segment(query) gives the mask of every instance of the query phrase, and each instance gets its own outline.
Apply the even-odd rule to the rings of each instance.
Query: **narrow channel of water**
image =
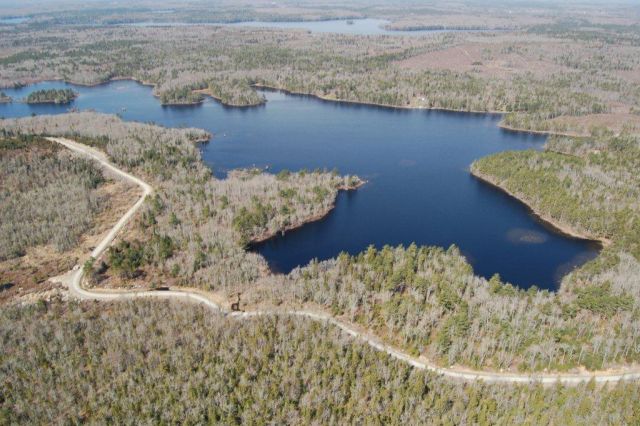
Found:
[[[16,99],[24,98],[35,89],[72,87],[81,94],[70,106],[50,105],[0,104],[0,117],[13,117],[66,112],[70,107],[120,114],[124,119],[158,123],[167,126],[191,126],[207,129],[215,135],[212,141],[202,147],[203,158],[219,178],[232,168],[253,166],[268,167],[270,171],[324,168],[337,168],[342,174],[358,174],[370,182],[357,191],[339,195],[334,211],[325,218],[257,246],[275,270],[286,272],[315,258],[328,259],[343,251],[358,253],[371,244],[377,246],[416,243],[420,245],[459,246],[478,274],[487,277],[497,272],[505,279],[524,288],[534,285],[554,290],[565,273],[597,255],[599,244],[560,235],[537,221],[523,204],[472,177],[467,169],[475,158],[506,150],[541,149],[545,137],[504,131],[498,128],[499,116],[418,110],[401,110],[323,101],[311,97],[287,95],[276,92],[265,92],[269,103],[257,108],[227,108],[208,98],[202,105],[189,107],[162,107],[151,93],[151,88],[129,81],[119,81],[95,87],[77,87],[58,82],[49,82],[5,92]]]

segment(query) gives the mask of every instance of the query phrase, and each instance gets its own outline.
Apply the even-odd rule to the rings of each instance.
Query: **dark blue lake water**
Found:
[[[210,99],[195,107],[162,107],[149,88],[130,81],[119,81],[92,88],[74,87],[80,94],[71,107],[121,114],[124,119],[158,123],[167,126],[191,126],[207,129],[215,135],[210,143],[202,146],[203,158],[218,177],[224,177],[228,169],[252,166],[269,167],[270,171],[324,168],[337,168],[342,174],[356,174],[370,181],[358,191],[340,194],[334,211],[325,218],[255,247],[277,271],[286,272],[315,258],[328,259],[343,251],[358,253],[371,244],[378,246],[416,243],[420,245],[459,246],[478,275],[488,277],[497,273],[510,282],[525,288],[534,285],[554,290],[565,273],[597,255],[599,246],[592,242],[562,236],[537,221],[523,204],[494,188],[480,182],[469,174],[468,168],[474,159],[505,150],[540,149],[545,141],[544,137],[504,131],[497,127],[500,116],[416,110],[399,110],[322,101],[314,98],[266,92],[268,103],[262,107],[243,109],[224,107]],[[66,112],[69,106],[14,104],[0,105],[0,116],[12,117]],[[61,82],[49,82],[5,92],[16,99],[24,98],[35,89],[71,87]]]

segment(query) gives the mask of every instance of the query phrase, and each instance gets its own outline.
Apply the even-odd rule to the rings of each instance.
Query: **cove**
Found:
[[[324,101],[311,97],[266,91],[267,104],[256,108],[227,108],[211,99],[196,107],[162,107],[151,93],[151,88],[131,81],[116,81],[95,87],[80,87],[58,82],[47,82],[19,89],[3,90],[10,96],[20,100],[36,89],[71,87],[81,95],[70,105],[29,105],[22,103],[0,104],[0,117],[64,113],[71,107],[120,114],[124,119],[158,123],[169,127],[190,126],[207,129],[214,134],[213,141],[202,146],[202,156],[217,177],[224,178],[228,170],[240,167],[268,167],[270,172],[317,168],[338,169],[341,174],[357,174],[369,182],[356,192],[340,193],[334,210],[325,218],[252,247],[266,258],[274,271],[286,272],[315,258],[322,260],[334,257],[342,251],[357,254],[372,244],[376,246],[405,244],[448,246],[457,245],[478,274],[488,278],[497,272],[505,280],[525,289],[533,285],[555,291],[562,276],[598,254],[599,243],[564,236],[537,220],[525,205],[470,175],[468,167],[475,159],[505,150],[540,149],[546,140],[543,136],[505,131],[497,127],[500,115],[395,109]]]

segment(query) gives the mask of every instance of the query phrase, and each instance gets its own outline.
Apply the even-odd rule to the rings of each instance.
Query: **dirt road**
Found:
[[[624,380],[640,380],[640,370],[636,368],[622,371],[599,371],[574,374],[561,373],[549,374],[526,374],[472,370],[459,367],[442,367],[422,356],[414,357],[401,350],[383,343],[376,337],[357,330],[352,326],[327,314],[303,310],[284,310],[241,312],[229,312],[203,294],[185,290],[153,291],[105,291],[87,290],[82,287],[83,269],[77,264],[72,271],[55,279],[67,285],[72,295],[83,300],[113,301],[143,298],[171,299],[201,304],[222,314],[241,320],[268,315],[287,315],[303,317],[312,320],[329,323],[339,328],[347,334],[367,344],[375,349],[386,353],[394,358],[420,369],[427,370],[452,379],[462,381],[482,381],[488,383],[522,384],[530,383],[575,385],[593,380],[597,383],[617,382]],[[112,165],[103,153],[68,139],[60,138],[48,138],[48,140],[61,144],[70,149],[98,161],[102,166],[119,176],[143,188],[143,195],[116,224],[91,253],[92,258],[98,259],[106,250],[120,231],[141,207],[145,200],[153,191],[152,187],[140,179]]]

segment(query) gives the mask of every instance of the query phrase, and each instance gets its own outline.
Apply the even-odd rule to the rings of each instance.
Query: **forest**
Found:
[[[0,137],[0,261],[24,255],[26,248],[44,244],[49,244],[60,252],[77,245],[79,237],[87,230],[96,214],[102,209],[100,199],[96,194],[95,190],[104,180],[101,170],[90,161],[83,158],[79,158],[47,141],[37,137],[19,136],[14,138]]]
[[[91,266],[89,285],[102,287],[170,285],[198,287],[227,298],[240,291],[248,308],[302,306],[327,311],[347,321],[375,330],[378,336],[415,354],[422,354],[444,365],[460,364],[477,368],[518,371],[574,371],[579,368],[598,370],[639,361],[640,330],[637,319],[640,296],[635,283],[640,273],[640,263],[631,248],[618,251],[616,243],[606,247],[601,256],[565,277],[559,291],[520,290],[495,276],[490,281],[477,276],[457,248],[409,247],[372,248],[357,256],[342,255],[335,259],[302,267],[285,276],[268,274],[265,259],[245,249],[247,242],[259,240],[318,217],[331,210],[338,188],[357,186],[358,179],[323,171],[283,172],[275,176],[258,170],[235,171],[225,180],[214,179],[193,143],[208,136],[195,129],[168,129],[140,123],[124,123],[116,117],[88,112],[2,121],[0,126],[6,134],[53,134],[71,137],[105,150],[115,162],[150,181],[157,190],[123,240],[114,247],[104,261]],[[638,198],[621,186],[620,197],[621,212],[626,212]],[[487,162],[509,155],[548,155],[548,153],[525,152],[500,154],[472,165],[474,172]],[[611,149],[634,149],[632,139],[612,138]],[[588,172],[606,182],[607,176],[591,167]],[[550,146],[562,146],[561,139],[550,139]],[[634,179],[622,169],[614,169],[619,175]],[[610,163],[619,167],[623,164],[612,157]],[[536,180],[528,177],[524,180],[533,186]],[[582,151],[592,151],[588,144]]]
[[[337,259],[318,263],[296,270],[286,277],[272,277],[255,291],[246,293],[245,302],[271,300],[274,305],[315,306],[338,317],[374,331],[377,336],[416,355],[424,355],[442,365],[465,365],[480,369],[523,371],[571,371],[581,366],[592,371],[638,361],[640,355],[636,348],[640,338],[637,322],[638,308],[637,280],[640,264],[635,258],[622,254],[611,262],[610,269],[595,275],[589,275],[590,265],[568,276],[557,293],[531,288],[525,291],[502,281],[497,275],[488,280],[475,276],[471,267],[454,245],[448,249],[411,246],[371,248],[355,257],[343,253]],[[579,277],[584,280],[581,286],[571,284]]]
[[[307,2],[286,2],[280,7],[264,2],[221,0],[216,0],[215,7],[211,7],[205,2],[188,0],[177,4],[171,1],[152,2],[148,0],[142,0],[132,4],[112,4],[97,2],[90,4],[82,4],[83,7],[69,8],[70,2],[59,4],[45,4],[35,8],[26,7],[29,12],[29,23],[36,28],[47,26],[103,26],[130,25],[143,22],[161,24],[170,22],[195,24],[232,23],[251,21],[285,22],[294,21],[318,21],[336,19],[360,18],[365,15],[356,9],[363,9],[363,4],[349,6],[330,3],[317,5]]]
[[[241,424],[340,424],[365,422],[369,424],[498,425],[529,424],[633,424],[640,412],[640,388],[636,383],[622,382],[613,386],[595,386],[592,382],[577,387],[503,386],[449,382],[395,360],[347,337],[332,326],[286,317],[269,317],[243,322],[211,313],[198,306],[153,301],[123,302],[110,305],[56,301],[0,310],[0,339],[4,342],[0,362],[0,381],[3,385],[0,401],[0,422],[4,424],[25,423],[86,423]]]
[[[263,104],[266,100],[263,95],[260,95],[254,90],[252,81],[245,79],[223,78],[222,81],[216,80],[212,80],[208,82],[208,89],[207,93],[225,105],[234,106],[253,106]]]
[[[594,239],[612,240],[613,244],[607,249],[616,251],[623,250],[640,260],[640,223],[639,210],[640,182],[635,171],[640,165],[640,140],[634,135],[624,133],[620,135],[605,134],[585,138],[551,137],[547,143],[544,151],[507,152],[479,160],[472,167],[473,171],[516,194],[536,210],[543,212],[555,222],[568,226],[579,233]]]
[[[268,87],[330,99],[407,108],[432,108],[462,111],[506,112],[505,127],[532,130],[589,133],[588,118],[612,120],[619,124],[639,107],[640,96],[634,76],[640,66],[637,28],[633,26],[601,26],[597,33],[576,25],[571,31],[543,31],[538,27],[512,32],[451,32],[422,37],[402,37],[323,34],[272,29],[205,26],[167,27],[114,26],[110,27],[85,27],[72,33],[56,27],[5,30],[0,45],[0,87],[10,87],[50,79],[59,79],[80,84],[97,84],[114,79],[131,78],[154,86],[154,93],[163,104],[190,104],[200,102],[206,93],[231,106],[249,106],[265,102],[255,90],[256,86]]]
[[[189,105],[201,103],[203,99],[202,94],[194,92],[200,86],[184,86],[178,88],[168,89],[160,94],[160,100],[163,105]]]
[[[330,213],[339,191],[356,189],[365,181],[328,170],[284,171],[276,175],[260,169],[235,170],[219,180],[203,162],[197,146],[213,136],[202,130],[123,121],[116,116],[87,112],[0,120],[0,378],[0,424],[87,423],[346,424],[635,424],[640,416],[640,387],[635,381],[599,386],[592,382],[574,387],[459,383],[416,369],[354,340],[328,324],[287,316],[284,311],[298,309],[327,313],[413,355],[426,357],[441,366],[512,372],[579,372],[623,369],[640,363],[640,184],[637,171],[640,167],[640,36],[637,7],[598,10],[588,4],[554,6],[551,13],[538,4],[508,8],[502,1],[486,8],[455,3],[415,6],[414,14],[384,0],[343,5],[289,1],[248,6],[240,1],[220,0],[220,8],[204,10],[198,1],[160,10],[154,1],[138,6],[84,7],[74,12],[45,3],[40,11],[19,5],[26,23],[0,26],[0,88],[7,89],[52,79],[90,86],[117,79],[132,79],[154,86],[153,93],[164,105],[195,104],[210,96],[229,106],[248,107],[265,103],[257,88],[271,88],[328,99],[393,107],[503,113],[503,128],[552,133],[543,150],[499,153],[473,162],[470,174],[521,199],[534,213],[564,232],[601,242],[601,255],[565,276],[557,292],[518,288],[496,275],[489,279],[478,277],[458,247],[383,246],[300,267],[285,275],[272,273],[264,259],[248,247]],[[84,265],[86,287],[102,290],[188,288],[204,292],[225,304],[240,292],[243,309],[275,311],[274,315],[242,321],[191,305],[153,301],[101,303],[70,301],[66,289],[45,280],[77,265]],[[64,136],[103,151],[114,164],[152,184],[154,193],[102,258],[90,259],[87,233],[104,231],[139,195],[123,184],[110,190],[123,193],[116,208],[105,188],[115,183],[94,163],[45,140],[43,136]],[[326,34],[303,31],[209,25],[159,26],[135,25],[146,22],[196,23],[352,19],[387,18],[389,29],[477,29],[415,37]],[[71,102],[78,94],[69,89],[33,92],[25,102]],[[43,252],[54,254],[41,269],[34,266]],[[12,100],[0,91],[0,103]]]
[[[360,184],[358,177],[339,175],[333,172],[318,170],[272,175],[256,169],[234,171],[224,180],[215,179],[202,161],[195,142],[208,140],[210,135],[199,129],[169,129],[141,123],[126,123],[114,116],[86,112],[0,121],[0,134],[10,135],[27,134],[43,134],[65,136],[104,150],[114,162],[151,182],[157,193],[148,202],[131,235],[149,245],[145,252],[155,252],[157,240],[148,238],[156,235],[166,241],[170,239],[174,255],[168,258],[144,264],[146,275],[139,271],[134,275],[145,278],[146,282],[160,280],[210,289],[234,289],[238,283],[252,282],[268,270],[264,258],[243,249],[248,242],[261,239],[298,226],[313,218],[321,217],[331,210],[339,188],[351,188]]]
[[[41,90],[37,90],[31,93],[25,98],[25,102],[30,104],[43,103],[66,104],[70,103],[77,97],[77,93],[70,89],[45,89]]]

